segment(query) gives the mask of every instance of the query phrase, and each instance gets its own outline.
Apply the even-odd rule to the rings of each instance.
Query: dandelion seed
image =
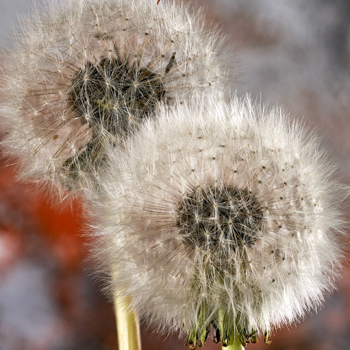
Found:
[[[292,323],[301,318],[307,310],[320,306],[325,292],[333,289],[342,255],[340,242],[341,228],[339,202],[343,196],[343,188],[331,179],[332,169],[314,136],[308,136],[298,123],[290,123],[280,110],[265,111],[252,106],[249,100],[242,102],[236,99],[228,106],[213,97],[206,101],[180,105],[170,111],[163,108],[157,121],[148,120],[135,137],[126,144],[124,155],[121,151],[110,152],[111,167],[103,176],[103,191],[95,203],[98,223],[95,232],[99,244],[96,252],[102,269],[110,276],[117,272],[118,279],[112,279],[109,288],[111,295],[125,289],[133,296],[135,309],[146,319],[166,331],[180,330],[187,333],[187,343],[193,347],[206,341],[211,325],[214,329],[214,341],[227,345],[234,334],[243,346],[248,342],[256,342],[258,333],[262,331],[268,344],[268,334],[273,328]]]
[[[204,19],[202,14],[192,15],[186,6],[169,1],[161,6],[155,6],[152,1],[138,0],[122,1],[100,0],[70,0],[42,9],[22,21],[22,32],[16,34],[15,47],[4,55],[4,82],[1,94],[3,98],[1,105],[2,122],[7,134],[3,143],[7,153],[20,158],[22,178],[42,178],[62,183],[69,189],[78,190],[90,184],[93,175],[106,165],[105,149],[122,143],[146,118],[155,117],[155,111],[161,103],[171,105],[175,99],[191,98],[198,93],[220,89],[225,76],[224,67],[226,57],[215,54],[222,46],[222,39],[217,31],[206,31],[203,27]],[[72,152],[68,145],[75,142],[76,152]],[[41,138],[41,147],[37,146]]]

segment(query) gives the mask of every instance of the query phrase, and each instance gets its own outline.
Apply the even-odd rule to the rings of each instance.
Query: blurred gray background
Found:
[[[29,9],[39,4],[45,3],[43,0],[32,1],[34,0],[0,0],[0,42],[1,46],[10,46],[11,44],[9,37],[9,33],[10,34],[14,28],[18,28],[18,17],[22,16],[27,14]]]

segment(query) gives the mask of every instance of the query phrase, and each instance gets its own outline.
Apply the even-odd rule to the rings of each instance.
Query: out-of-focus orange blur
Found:
[[[16,180],[15,168],[8,159],[2,157],[0,168],[0,350],[69,350],[118,349],[113,308],[99,290],[100,284],[92,278],[91,268],[86,261],[88,253],[84,234],[84,219],[81,204],[78,200],[58,205],[51,202],[48,195],[39,191],[35,185],[22,183]],[[339,163],[339,171],[337,175],[343,183],[350,184],[350,6],[347,0],[276,1],[272,0],[199,0],[191,2],[193,7],[204,6],[211,24],[219,24],[227,37],[228,45],[234,45],[237,56],[231,58],[237,63],[238,74],[231,86],[241,96],[248,92],[259,102],[282,105],[291,113],[291,118],[301,118],[319,133],[325,146],[331,149],[334,160]],[[338,290],[327,298],[323,309],[318,312],[313,312],[300,324],[276,331],[271,335],[272,344],[266,347],[261,338],[258,344],[248,345],[248,349],[290,350],[294,349],[313,350],[350,350],[350,268],[346,261],[341,279],[337,283]],[[173,349],[186,349],[176,336],[166,337],[142,326],[142,341],[144,350]],[[221,349],[209,339],[204,349]],[[344,203],[344,211],[350,220],[349,210]],[[344,244],[348,245],[349,238],[345,237]]]

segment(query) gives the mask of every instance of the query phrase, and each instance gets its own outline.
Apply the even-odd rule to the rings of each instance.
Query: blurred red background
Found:
[[[0,169],[0,350],[69,350],[118,349],[113,308],[99,290],[99,283],[92,277],[92,269],[86,261],[88,255],[81,204],[78,200],[58,205],[52,204],[47,194],[40,192],[35,185],[16,181],[15,167],[6,158],[2,156]],[[337,176],[343,183],[350,184],[350,78],[350,5],[347,0],[274,1],[270,0],[200,0],[192,2],[194,9],[203,5],[212,24],[220,24],[227,37],[227,45],[234,45],[238,57],[233,57],[239,72],[231,87],[241,96],[248,92],[261,103],[284,105],[291,113],[291,118],[302,118],[317,131],[326,147],[330,148],[334,159],[340,164]],[[324,308],[318,312],[312,312],[301,324],[275,331],[271,336],[270,350],[295,349],[314,350],[350,349],[350,268],[346,261],[341,279],[337,282],[338,290],[326,299]],[[144,350],[173,349],[185,349],[184,342],[175,335],[171,337],[162,336],[142,325],[142,341]],[[248,349],[257,350],[265,348],[261,338],[258,344],[248,345]],[[209,339],[204,349],[221,349]],[[348,203],[344,203],[344,211],[349,219]],[[344,237],[344,244],[348,245],[348,237]]]

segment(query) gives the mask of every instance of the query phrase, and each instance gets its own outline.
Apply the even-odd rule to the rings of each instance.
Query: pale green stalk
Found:
[[[223,350],[240,350],[244,349],[238,337],[237,331],[233,331],[231,335],[230,340],[227,347],[222,347]]]

